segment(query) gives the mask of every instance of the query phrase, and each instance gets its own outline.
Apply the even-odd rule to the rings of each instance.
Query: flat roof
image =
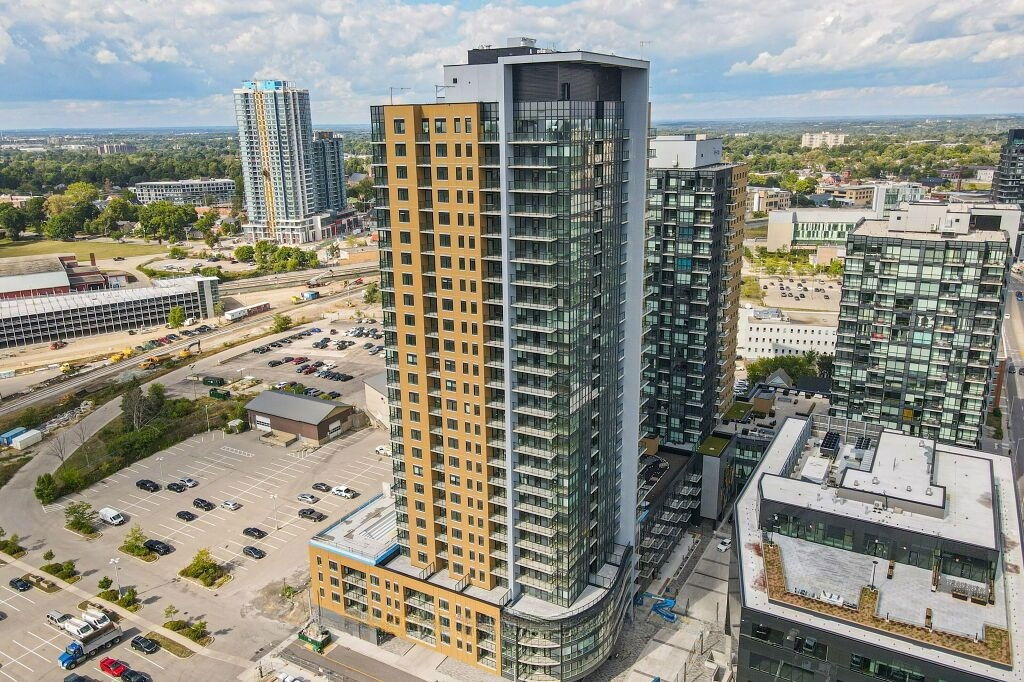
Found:
[[[310,544],[329,551],[337,552],[371,565],[375,565],[383,561],[398,550],[397,533],[397,516],[393,499],[390,495],[378,494],[312,538]]]
[[[59,258],[60,254],[53,254],[31,257],[6,258],[0,259],[0,293],[60,288],[69,286],[70,282],[64,265]]]
[[[73,310],[115,303],[130,303],[152,298],[163,297],[179,293],[192,293],[197,291],[199,282],[204,281],[220,281],[215,277],[194,276],[169,279],[156,279],[150,287],[104,289],[71,294],[0,300],[0,319],[42,314],[59,311]]]
[[[245,405],[247,410],[304,423],[316,425],[331,417],[335,411],[352,408],[349,404],[276,390],[265,390]]]
[[[1002,230],[975,230],[964,233],[956,233],[951,235],[947,232],[931,231],[917,231],[910,229],[890,230],[888,219],[868,219],[856,228],[852,234],[858,236],[881,237],[890,237],[911,240],[945,241],[988,242],[1008,242],[1007,234]]]
[[[997,680],[1020,680],[1024,672],[1021,639],[1024,629],[1018,607],[1024,594],[1020,515],[1012,464],[1009,457],[938,443],[868,424],[833,417],[788,418],[737,500],[735,514],[741,594],[745,607],[963,671]],[[889,527],[895,527],[1000,550],[1003,559],[996,568],[995,605],[965,603],[950,595],[950,589],[985,590],[986,586],[947,576],[948,589],[932,593],[930,571],[898,563],[892,580],[886,577],[887,564],[877,565],[876,598],[862,589],[868,586],[872,557],[788,537],[767,545],[760,523],[762,500],[771,500]],[[876,442],[860,463],[847,461],[848,487],[797,480],[785,474],[805,457],[819,455],[816,440],[826,431],[873,436]],[[899,509],[896,499],[882,509],[847,493],[859,489],[866,499],[896,491],[914,498]],[[947,635],[933,635],[924,623],[925,607],[932,610],[935,632],[959,636],[964,647],[955,650]],[[986,625],[1004,628],[1010,636],[1009,646],[1000,650],[997,633],[986,634]],[[945,488],[943,516],[936,516],[926,503],[941,496],[935,486]],[[917,627],[916,631],[891,627],[885,615]],[[916,494],[914,488],[932,482],[933,495]],[[1012,670],[997,661],[1008,655]],[[987,638],[979,643],[973,636],[979,633]],[[838,598],[847,606],[834,606]]]
[[[387,372],[381,372],[367,377],[363,381],[365,386],[372,388],[383,395],[387,395]]]

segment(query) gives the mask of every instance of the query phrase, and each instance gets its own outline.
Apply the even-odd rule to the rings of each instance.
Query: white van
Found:
[[[65,631],[78,638],[85,637],[95,631],[94,627],[88,623],[77,618],[69,618],[62,624]]]
[[[125,517],[117,510],[111,507],[105,507],[98,511],[98,515],[101,520],[109,525],[117,526],[126,523]]]
[[[99,630],[104,628],[111,624],[110,618],[105,614],[99,611],[90,609],[82,612],[82,620]]]

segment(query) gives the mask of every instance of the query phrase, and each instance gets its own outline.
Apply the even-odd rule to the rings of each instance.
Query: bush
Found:
[[[191,563],[180,571],[179,575],[195,580],[207,587],[212,587],[222,578],[228,574],[226,568],[215,561],[208,548],[199,549]]]
[[[148,540],[143,533],[139,524],[135,522],[129,530],[125,537],[121,550],[133,556],[142,556],[148,554],[149,550],[143,544]]]
[[[16,533],[7,538],[0,539],[0,550],[12,556],[21,554],[25,552],[25,549],[19,544],[20,540],[19,536]]]
[[[56,562],[46,564],[41,567],[41,571],[54,576],[63,580],[69,580],[78,574],[74,561],[69,560],[62,563]]]
[[[98,597],[107,601],[116,602],[118,598],[118,593],[116,589],[109,589],[101,591],[98,595]]]
[[[98,582],[98,586],[101,591],[105,591],[109,589],[112,585],[112,579],[104,575]]]
[[[164,627],[170,630],[177,632],[185,629],[189,627],[189,623],[184,620],[168,620],[164,625]]]
[[[55,556],[54,552],[52,550],[48,550],[43,554],[43,559],[48,562],[53,560]]]
[[[199,642],[208,636],[207,621],[197,621],[188,627],[180,632],[194,642]]]
[[[125,608],[133,606],[138,603],[138,597],[137,590],[133,587],[127,587],[124,591],[121,597],[117,600],[117,604]]]

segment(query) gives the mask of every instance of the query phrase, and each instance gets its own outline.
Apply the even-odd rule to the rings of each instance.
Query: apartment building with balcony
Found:
[[[979,444],[995,371],[1002,319],[1006,271],[1011,254],[1009,234],[991,215],[954,211],[942,203],[911,204],[884,219],[865,220],[848,238],[836,349],[832,405],[832,414],[901,430],[911,435],[974,447]]]
[[[993,202],[1002,203],[1024,204],[1024,128],[1017,128],[1008,130],[1005,143],[1001,146],[999,163],[993,176],[991,193]]]
[[[372,500],[309,545],[318,600],[338,627],[371,637],[380,632],[407,638],[498,675],[517,680],[581,680],[606,659],[632,598],[637,527],[637,470],[640,439],[644,217],[648,83],[648,62],[581,51],[555,52],[538,49],[530,40],[515,40],[506,47],[470,50],[467,64],[444,67],[444,101],[371,108],[372,158],[380,248],[394,477],[393,493]]]
[[[649,334],[643,372],[649,397],[646,427],[650,434],[659,438],[662,446],[690,452],[711,433],[714,424],[732,402],[733,373],[735,364],[747,170],[745,165],[721,162],[722,140],[701,135],[659,136],[650,140],[648,191],[647,293]]]

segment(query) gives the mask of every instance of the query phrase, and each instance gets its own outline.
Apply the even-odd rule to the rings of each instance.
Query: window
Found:
[[[443,143],[435,143],[435,158],[447,158],[447,144]]]
[[[447,129],[446,126],[446,119],[442,118],[436,118],[434,121],[434,133],[445,133]]]
[[[393,122],[394,128],[394,132],[397,134],[405,134],[405,123],[404,119],[399,119],[395,118]]]
[[[439,189],[437,192],[437,201],[440,203],[448,203],[450,200],[450,195],[449,190],[445,189]]]
[[[561,82],[559,90],[559,99],[564,101],[570,99],[570,84],[567,82]]]
[[[406,209],[400,209],[398,212],[398,221],[404,223],[410,222],[410,211]]]
[[[408,231],[400,231],[400,244],[411,244],[411,233]]]
[[[436,177],[439,180],[449,180],[449,172],[447,167],[442,166],[435,169]]]
[[[395,146],[395,157],[403,157],[407,155],[407,145],[404,143],[396,143]]]
[[[469,117],[465,118],[465,132],[468,133],[472,133],[472,121]]]
[[[408,166],[396,166],[395,171],[396,169],[396,179],[408,179]]]
[[[409,201],[409,188],[397,188],[397,196],[398,200],[403,201]]]

